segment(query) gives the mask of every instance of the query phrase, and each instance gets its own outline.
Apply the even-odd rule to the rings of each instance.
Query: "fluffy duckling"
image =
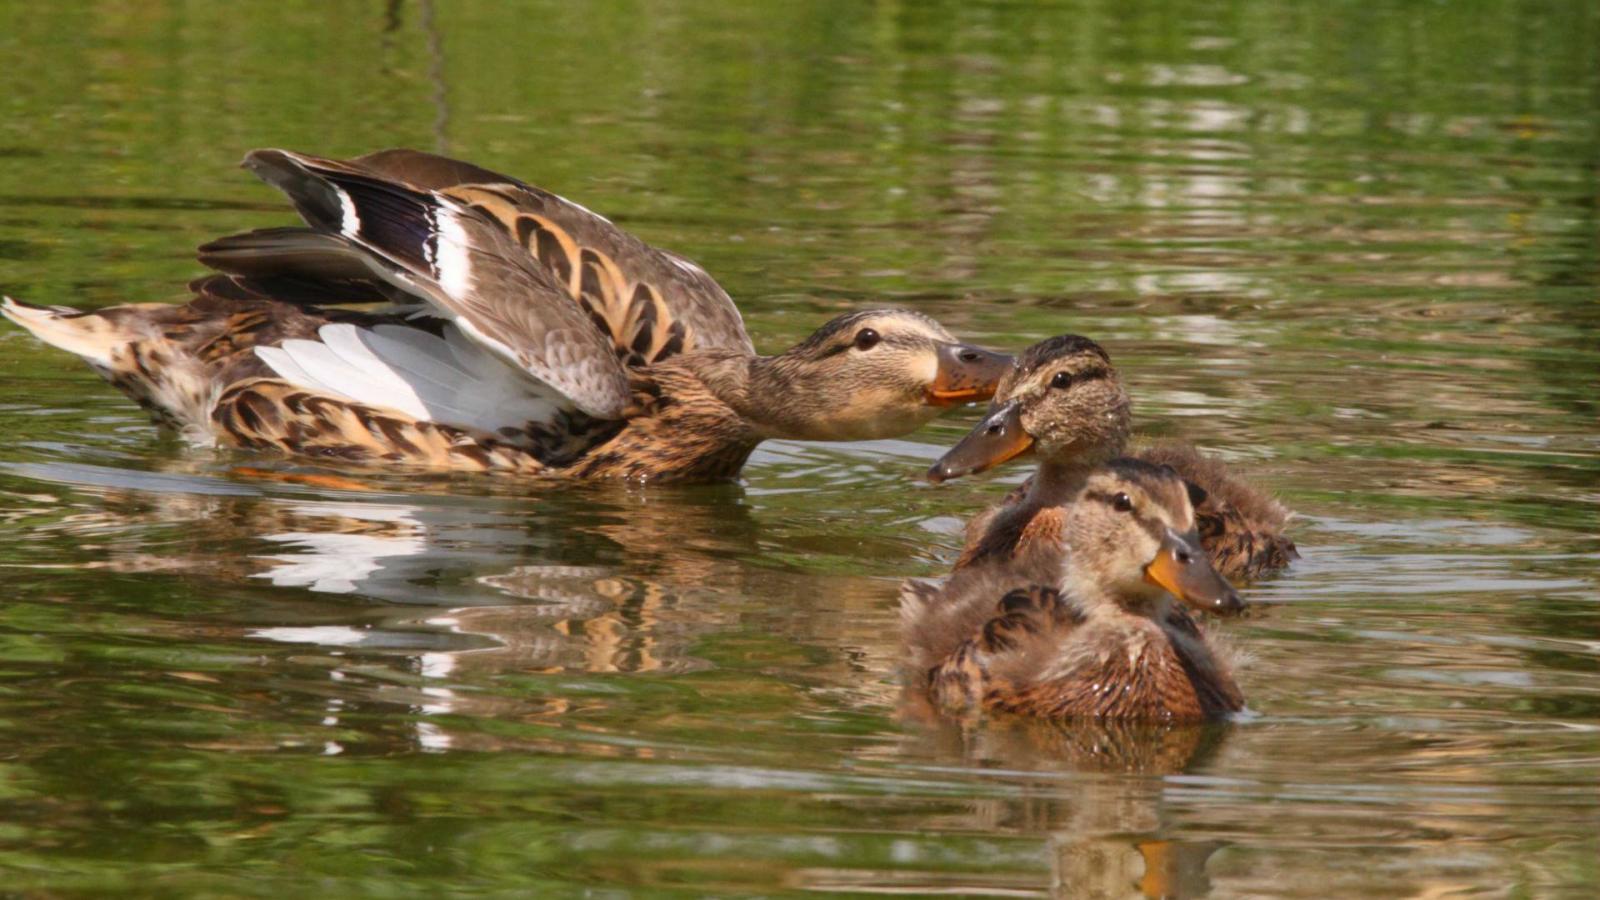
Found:
[[[1040,461],[1036,474],[1003,502],[972,520],[958,570],[990,557],[1010,558],[1034,542],[1051,543],[1060,535],[1067,511],[1061,506],[1078,493],[1094,467],[1122,452],[1129,438],[1132,404],[1108,355],[1096,342],[1073,334],[1042,341],[1024,351],[998,388],[988,416],[931,468],[927,477],[936,482],[982,471],[1031,451]],[[1219,463],[1184,445],[1162,444],[1133,452],[1135,457],[1174,468],[1192,487],[1201,543],[1216,569],[1230,579],[1249,580],[1284,567],[1298,555],[1292,540],[1283,534],[1291,513],[1277,501],[1244,483]]]
[[[911,580],[901,591],[901,614],[911,664],[922,677],[933,702],[947,711],[982,709],[1051,718],[1094,717],[1110,719],[1179,722],[1216,718],[1243,709],[1243,699],[1226,662],[1185,607],[1227,616],[1244,610],[1243,600],[1210,564],[1200,546],[1189,486],[1172,468],[1119,458],[1089,474],[1061,515],[1060,541],[1032,547],[1011,563],[997,560],[958,571],[942,586]]]
[[[757,355],[730,297],[697,265],[645,244],[597,214],[545,191],[459,161],[399,149],[341,162],[273,149],[247,155],[245,166],[287,195],[308,227],[267,229],[222,239],[202,247],[201,260],[223,272],[190,285],[196,297],[186,305],[144,304],[88,312],[7,301],[0,312],[45,342],[79,355],[112,383],[192,440],[341,461],[573,478],[704,481],[733,477],[763,439],[861,440],[906,434],[955,404],[989,398],[1011,358],[959,342],[929,317],[905,310],[875,310],[838,316],[795,347],[774,356]],[[331,304],[393,302],[386,311],[336,309]]]

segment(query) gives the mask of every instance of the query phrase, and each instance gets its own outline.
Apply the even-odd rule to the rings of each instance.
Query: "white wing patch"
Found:
[[[433,242],[436,248],[432,262],[437,274],[436,280],[443,291],[453,299],[465,299],[471,295],[476,285],[476,280],[473,273],[469,238],[459,218],[462,212],[455,204],[441,200],[441,205],[435,209],[434,216],[436,230]]]
[[[339,200],[341,209],[341,232],[348,237],[357,237],[360,230],[360,219],[355,205],[348,192],[334,184],[333,188]]]
[[[469,428],[492,434],[505,427],[521,428],[531,422],[548,423],[573,406],[562,395],[501,360],[492,350],[479,346],[453,326],[446,326],[444,339],[415,328],[383,324],[369,330],[343,322],[320,327],[317,340],[290,339],[275,347],[256,347],[256,354],[280,377],[300,387],[371,406],[398,410],[411,418]]]

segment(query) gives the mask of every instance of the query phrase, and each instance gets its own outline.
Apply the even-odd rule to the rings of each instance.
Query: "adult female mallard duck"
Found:
[[[1090,717],[1125,720],[1199,721],[1242,710],[1244,701],[1224,657],[1210,645],[1200,625],[1174,598],[1196,609],[1224,615],[1241,612],[1245,605],[1231,586],[1216,572],[1201,549],[1188,487],[1175,470],[1132,459],[1117,459],[1087,474],[1061,515],[1059,541],[1032,546],[1016,561],[994,560],[956,572],[943,586],[912,580],[901,591],[901,614],[911,663],[936,705],[948,711],[981,709],[1053,718]]]
[[[1122,453],[1129,437],[1131,402],[1105,350],[1092,340],[1072,334],[1043,341],[1025,350],[997,389],[988,416],[931,468],[927,477],[936,482],[982,471],[1031,451],[1040,458],[1037,473],[1005,502],[975,518],[968,528],[968,540],[957,569],[992,556],[1010,557],[1033,542],[1049,542],[1061,532],[1067,513],[1063,506],[1080,491],[1089,472],[1101,463]],[[1298,555],[1293,542],[1283,533],[1291,514],[1279,502],[1242,482],[1220,463],[1203,457],[1190,446],[1168,444],[1137,450],[1133,455],[1148,462],[1173,467],[1191,486],[1201,541],[1215,568],[1229,579],[1247,580],[1284,567]]]
[[[538,188],[468,164],[415,151],[390,150],[342,162],[271,149],[249,153],[243,165],[287,195],[308,227],[265,229],[202,246],[200,259],[222,273],[194,282],[188,305],[136,304],[89,312],[5,302],[3,314],[46,342],[79,355],[115,385],[192,439],[318,458],[581,478],[713,480],[735,476],[759,441],[770,438],[854,441],[908,433],[953,404],[989,397],[1011,358],[957,342],[932,318],[898,309],[840,315],[793,348],[774,356],[757,355],[731,299],[702,269],[683,258],[648,246],[599,215]],[[392,300],[384,311],[333,309],[331,305]]]

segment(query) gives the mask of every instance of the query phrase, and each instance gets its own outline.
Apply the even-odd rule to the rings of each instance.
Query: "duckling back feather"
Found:
[[[1170,466],[1206,495],[1193,505],[1202,540],[1218,571],[1231,580],[1250,580],[1285,567],[1300,556],[1293,540],[1283,533],[1293,514],[1274,497],[1248,484],[1231,472],[1222,461],[1202,455],[1191,444],[1159,443],[1137,452],[1137,458],[1153,464]]]
[[[946,661],[963,644],[973,639],[996,614],[997,601],[1013,589],[1033,584],[1054,584],[1060,577],[1060,553],[1054,548],[1037,548],[1015,559],[999,560],[959,569],[942,584],[922,579],[908,579],[902,584],[900,594],[902,633],[910,666],[914,671],[923,672]]]

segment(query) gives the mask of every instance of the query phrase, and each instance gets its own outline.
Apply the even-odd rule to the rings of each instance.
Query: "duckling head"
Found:
[[[1091,339],[1065,334],[1028,347],[999,384],[987,417],[930,469],[926,477],[935,482],[983,471],[1031,451],[1049,463],[1093,466],[1117,455],[1128,437],[1132,404],[1105,350]]]
[[[776,356],[760,358],[753,366],[742,412],[769,436],[813,440],[860,440],[890,437],[911,432],[954,405],[991,398],[1000,380],[1012,367],[1012,357],[955,340],[945,328],[928,316],[906,310],[882,309],[838,315],[792,349]]]
[[[1125,458],[1114,460],[1090,475],[1083,489],[1068,508],[1064,531],[1066,554],[1065,588],[1091,611],[1095,607],[1147,614],[1159,608],[1168,594],[1197,610],[1225,616],[1241,612],[1246,605],[1231,585],[1214,569],[1198,538],[1193,505],[1205,496],[1170,468]]]

